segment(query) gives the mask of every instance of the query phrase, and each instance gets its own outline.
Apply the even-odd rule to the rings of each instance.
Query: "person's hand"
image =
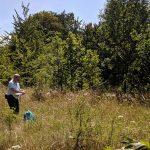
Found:
[[[25,93],[25,91],[23,90],[21,90],[22,95],[26,94]]]

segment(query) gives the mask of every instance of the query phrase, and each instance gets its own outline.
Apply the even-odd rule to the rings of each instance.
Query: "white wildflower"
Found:
[[[91,127],[94,127],[95,126],[95,122],[93,121],[91,121]]]
[[[121,115],[119,115],[118,118],[123,118],[123,116]]]
[[[69,138],[71,139],[75,138],[71,135],[69,135]]]
[[[132,123],[137,123],[134,121],[129,121]]]
[[[21,149],[21,146],[19,145],[14,145],[16,146],[12,146],[11,149],[14,150]]]

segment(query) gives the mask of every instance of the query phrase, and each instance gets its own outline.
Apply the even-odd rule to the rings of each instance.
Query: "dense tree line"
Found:
[[[8,78],[12,75],[13,72],[19,72],[23,79],[23,84],[27,86],[40,85],[52,88],[67,89],[73,90],[82,89],[97,89],[107,87],[119,87],[125,92],[133,90],[146,91],[150,89],[150,40],[150,9],[148,0],[108,0],[103,12],[99,14],[99,24],[94,24],[90,23],[84,24],[79,19],[75,17],[73,13],[66,13],[65,11],[59,14],[49,11],[44,11],[31,15],[29,13],[29,5],[25,6],[22,3],[23,17],[20,16],[16,10],[15,12],[13,25],[15,29],[10,33],[2,38],[0,42],[0,79],[2,83],[6,83]]]

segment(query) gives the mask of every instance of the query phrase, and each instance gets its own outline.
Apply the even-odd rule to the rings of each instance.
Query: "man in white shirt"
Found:
[[[8,86],[8,90],[6,96],[5,96],[7,100],[8,104],[10,108],[10,109],[14,109],[14,111],[17,115],[19,112],[19,96],[22,96],[20,95],[25,94],[24,90],[21,90],[20,87],[19,83],[20,77],[20,75],[18,74],[14,74],[14,76],[9,82]]]

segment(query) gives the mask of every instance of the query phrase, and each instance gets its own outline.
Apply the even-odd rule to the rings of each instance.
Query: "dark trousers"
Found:
[[[8,104],[11,110],[12,108],[14,111],[14,113],[18,114],[19,112],[19,103],[18,98],[17,100],[14,96],[10,95],[6,95],[8,96],[5,96],[7,100]]]

